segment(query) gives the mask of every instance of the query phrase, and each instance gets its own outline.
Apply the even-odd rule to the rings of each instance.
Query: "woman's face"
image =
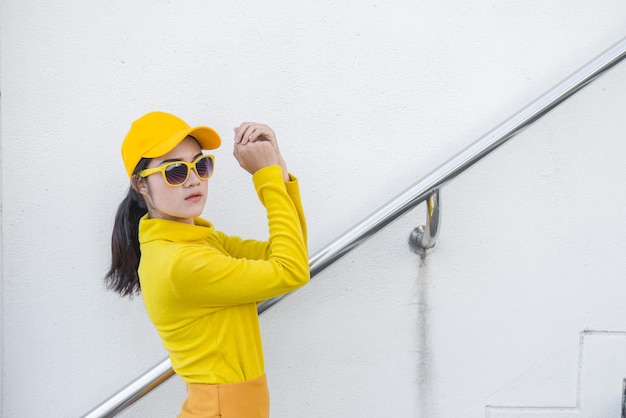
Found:
[[[161,173],[155,173],[141,179],[137,185],[138,191],[144,196],[151,218],[160,218],[193,224],[193,218],[199,216],[202,212],[206,202],[208,187],[208,180],[201,180],[194,170],[190,170],[187,181],[180,186],[174,187],[167,185]],[[195,139],[188,137],[168,153],[162,156],[151,160],[147,168],[157,167],[166,163],[174,161],[180,161],[193,162],[202,154],[200,146]]]

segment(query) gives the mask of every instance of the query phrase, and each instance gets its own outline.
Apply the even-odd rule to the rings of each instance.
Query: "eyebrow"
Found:
[[[166,163],[184,161],[184,159],[182,158],[171,158],[173,159],[168,159],[163,161],[158,164],[160,166]],[[194,161],[204,154],[201,152],[199,153],[193,157],[192,161]]]

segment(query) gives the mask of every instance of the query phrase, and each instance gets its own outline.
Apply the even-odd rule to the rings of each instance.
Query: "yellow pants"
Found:
[[[188,396],[182,407],[179,418],[269,418],[269,394],[266,377],[264,374],[259,378],[249,381],[230,384],[187,384]]]

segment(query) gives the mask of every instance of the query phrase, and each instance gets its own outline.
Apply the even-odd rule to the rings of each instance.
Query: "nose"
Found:
[[[187,187],[193,186],[198,184],[202,181],[201,180],[194,169],[190,169],[188,178],[185,184],[186,188]]]

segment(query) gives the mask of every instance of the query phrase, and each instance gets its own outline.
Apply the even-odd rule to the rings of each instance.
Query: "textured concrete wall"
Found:
[[[260,120],[275,127],[288,163],[301,180],[310,231],[310,251],[317,250],[624,36],[626,4],[619,0],[579,1],[300,2],[186,1],[1,1],[1,39],[3,330],[2,413],[4,417],[78,416],[166,356],[138,298],[124,301],[103,288],[113,214],[128,185],[118,152],[129,122],[146,111],[161,109],[177,113],[193,124],[212,124],[224,137],[205,215],[227,233],[265,238],[265,221],[247,175],[235,164],[228,143],[233,126],[244,120]],[[619,156],[624,154],[620,130],[613,131],[623,112],[624,70],[618,68],[591,93],[525,135],[445,189],[444,231],[439,248],[421,265],[405,244],[412,226],[423,221],[421,209],[383,231],[381,236],[348,256],[262,319],[274,417],[365,416],[485,416],[485,406],[533,406],[536,384],[506,396],[507,389],[551,355],[576,359],[579,334],[584,328],[625,330],[623,309],[616,300],[623,286],[622,237],[610,235],[624,226],[620,210],[624,200]],[[185,395],[181,383],[173,379],[126,414],[130,416],[173,417]],[[571,401],[569,386],[546,402]]]

